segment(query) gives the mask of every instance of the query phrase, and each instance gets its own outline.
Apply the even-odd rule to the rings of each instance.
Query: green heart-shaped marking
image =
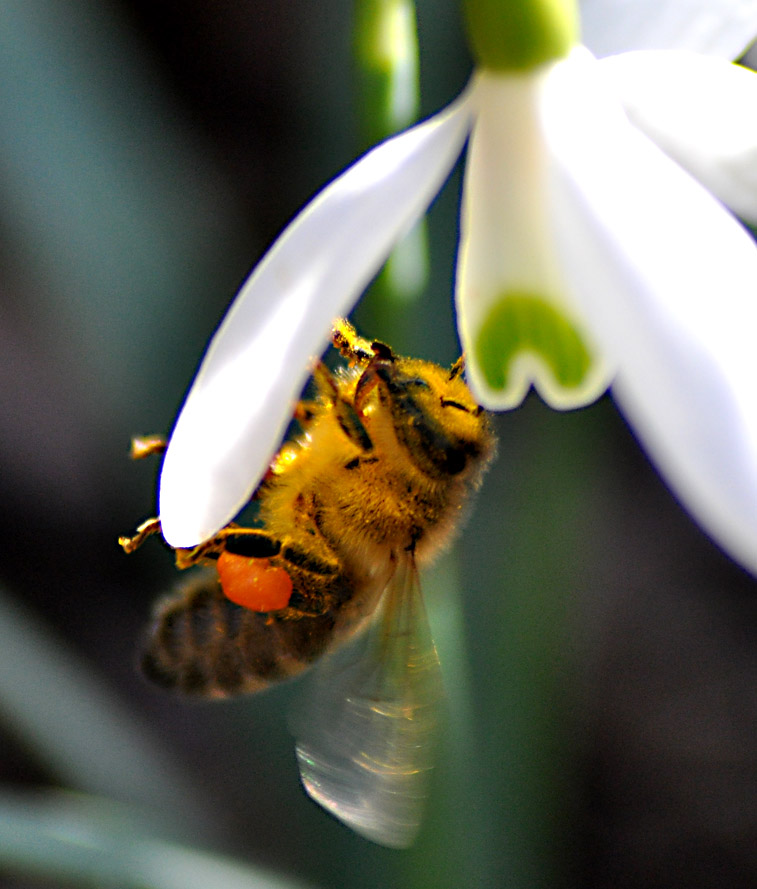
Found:
[[[503,390],[507,388],[511,363],[518,354],[528,353],[538,356],[550,370],[556,382],[565,390],[579,389],[585,381],[592,363],[592,357],[581,335],[569,318],[562,314],[554,304],[542,298],[527,294],[511,293],[499,300],[492,306],[479,330],[474,343],[475,354],[486,381],[492,389]]]

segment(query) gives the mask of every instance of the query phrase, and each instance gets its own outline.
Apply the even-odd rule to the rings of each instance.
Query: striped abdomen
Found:
[[[295,675],[305,669],[330,646],[336,619],[333,611],[293,618],[286,612],[260,613],[238,606],[225,597],[215,573],[209,572],[195,578],[177,593],[159,602],[143,650],[141,665],[145,676],[157,685],[187,694],[208,697],[222,697],[258,691],[269,684]]]

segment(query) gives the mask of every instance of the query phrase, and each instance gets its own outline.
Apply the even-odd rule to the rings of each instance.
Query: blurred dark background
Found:
[[[348,0],[187,0],[11,1],[0,6],[0,540],[0,582],[9,601],[89,670],[137,732],[183,776],[207,818],[191,840],[319,886],[409,886],[748,887],[757,885],[757,584],[699,532],[656,475],[609,398],[584,411],[557,415],[531,397],[520,410],[496,418],[501,448],[453,554],[423,582],[450,688],[450,731],[435,778],[428,823],[411,853],[387,852],[349,834],[307,800],[300,789],[285,713],[295,691],[288,686],[251,701],[190,706],[148,688],[134,669],[134,653],[153,600],[176,581],[171,556],[156,543],[126,559],[115,540],[153,512],[157,462],[131,463],[126,456],[132,433],[168,432],[207,341],[248,270],[296,210],[359,151],[351,39],[352,6]],[[354,316],[363,333],[390,341],[398,350],[450,364],[458,349],[450,300],[459,180],[455,175],[430,213],[432,281],[419,300],[387,310],[369,297]],[[423,114],[431,113],[455,95],[470,71],[452,0],[419,0]],[[0,776],[7,787],[24,792],[67,784],[59,768],[35,748],[13,708],[0,705]],[[53,681],[44,657],[32,682],[43,690]]]

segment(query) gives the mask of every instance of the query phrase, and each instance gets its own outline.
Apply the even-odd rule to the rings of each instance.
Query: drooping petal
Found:
[[[626,53],[601,61],[602,78],[609,78],[633,123],[641,129],[669,155],[688,170],[741,217],[753,223],[757,222],[757,73],[724,60],[681,51],[647,51]]]
[[[291,416],[293,403],[302,389],[312,360],[324,351],[333,317],[347,312],[400,237],[426,209],[450,171],[464,144],[470,125],[470,103],[465,94],[440,114],[375,148],[334,181],[307,206],[285,230],[243,286],[211,344],[172,433],[161,475],[159,508],[164,537],[173,547],[191,547],[213,535],[242,508],[263,474]]]
[[[619,371],[613,392],[631,425],[680,500],[723,548],[749,568],[757,571],[757,344],[757,248],[741,226],[710,194],[631,125],[596,73],[596,63],[576,52],[545,92],[545,131],[552,154],[555,219],[563,261],[575,294],[605,348],[619,358]]]
[[[548,403],[557,408],[575,407],[591,402],[607,388],[610,373],[593,346],[580,314],[567,296],[556,257],[547,201],[546,161],[539,119],[539,102],[545,68],[540,73],[503,75],[482,72],[477,75],[473,92],[478,114],[469,144],[464,185],[456,291],[458,325],[466,357],[467,377],[479,402],[492,410],[517,406],[533,384]]]
[[[602,57],[631,50],[648,49],[683,49],[728,59],[739,58],[757,36],[757,2],[753,0],[580,0],[583,43],[596,55]]]

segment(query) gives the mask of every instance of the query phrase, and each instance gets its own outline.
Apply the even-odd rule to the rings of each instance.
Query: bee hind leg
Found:
[[[223,549],[231,554],[252,558],[273,558],[281,553],[282,543],[263,529],[249,528],[231,526],[222,530],[213,540],[218,543],[223,542]]]
[[[326,577],[336,574],[339,570],[339,563],[335,560],[329,560],[290,541],[281,541],[261,529],[235,528],[224,529],[224,550],[232,554],[252,558],[270,558],[279,557],[286,562],[310,573]]]
[[[274,559],[283,567],[294,581],[294,587],[288,605],[302,615],[321,615],[335,604],[338,598],[331,587],[339,587],[340,564],[336,558],[330,558],[327,551],[314,552],[313,549],[290,540],[279,540],[258,529],[230,528],[224,542],[224,552],[249,558]]]

